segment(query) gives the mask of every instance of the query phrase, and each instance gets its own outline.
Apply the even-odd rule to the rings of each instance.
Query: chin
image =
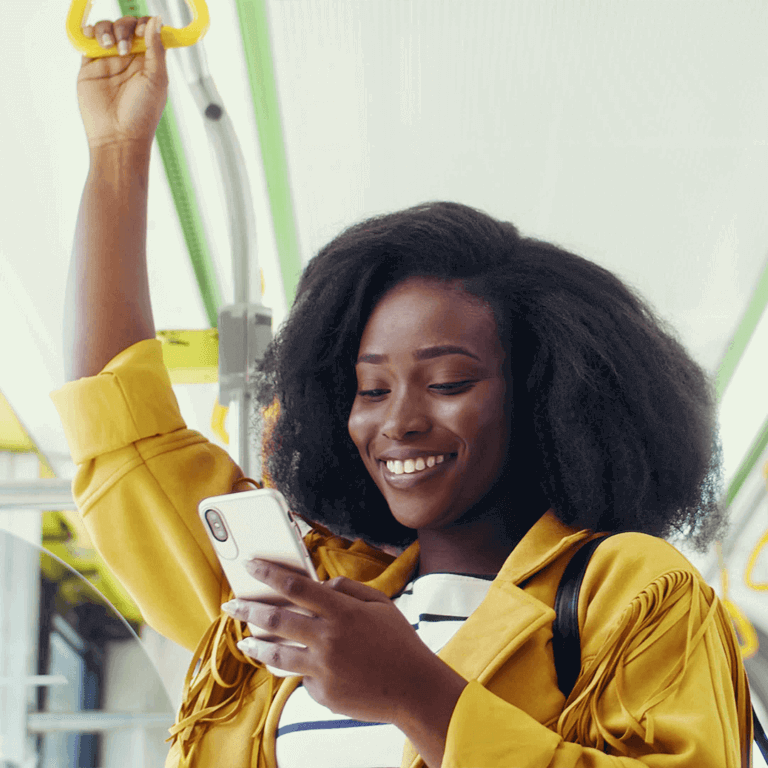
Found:
[[[397,521],[402,525],[410,529],[417,531],[421,529],[439,529],[452,525],[456,520],[455,516],[445,511],[431,510],[426,510],[422,507],[412,510],[402,508],[398,509],[397,506],[390,506],[390,510]]]

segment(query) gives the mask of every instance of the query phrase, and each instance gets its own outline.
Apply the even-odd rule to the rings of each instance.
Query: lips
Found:
[[[445,469],[458,455],[454,453],[432,453],[428,454],[420,454],[414,458],[398,459],[382,457],[378,460],[382,474],[387,483],[397,488],[409,487],[424,480],[429,479],[444,473]]]

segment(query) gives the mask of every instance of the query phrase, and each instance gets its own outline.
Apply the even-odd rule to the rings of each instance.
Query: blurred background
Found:
[[[515,223],[524,234],[550,240],[609,268],[646,297],[716,382],[725,465],[725,496],[733,523],[726,541],[702,556],[675,540],[732,608],[762,722],[768,721],[768,312],[768,4],[751,0],[218,0],[209,3],[211,27],[197,46],[169,51],[170,99],[155,144],[150,183],[148,254],[155,318],[183,414],[189,424],[245,462],[242,376],[223,388],[218,376],[220,314],[236,322],[243,304],[268,306],[275,330],[286,315],[302,267],[337,232],[362,218],[430,200],[456,200]],[[4,119],[0,124],[0,379],[0,767],[160,766],[190,655],[154,633],[94,551],[73,510],[69,487],[75,469],[49,393],[64,383],[62,340],[64,289],[80,197],[88,169],[88,152],[75,95],[80,58],[64,31],[70,0],[4,0],[0,44]],[[184,27],[192,20],[193,0],[94,0],[88,21],[162,13],[166,25]]]

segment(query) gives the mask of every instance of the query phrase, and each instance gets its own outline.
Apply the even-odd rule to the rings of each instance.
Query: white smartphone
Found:
[[[198,512],[234,594],[238,598],[258,600],[265,603],[281,605],[289,602],[270,587],[254,579],[245,568],[245,563],[254,558],[265,559],[279,564],[319,581],[299,527],[280,492],[273,489],[261,489],[206,498],[199,503]],[[270,634],[249,622],[250,632],[254,637],[300,647],[303,645]],[[291,609],[309,616],[313,614],[295,606]],[[280,672],[269,667],[274,672]]]

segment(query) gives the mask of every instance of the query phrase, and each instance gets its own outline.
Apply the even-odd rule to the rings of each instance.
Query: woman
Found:
[[[146,276],[145,239],[149,150],[166,95],[167,78],[158,20],[125,18],[87,30],[106,45],[145,33],[147,55],[82,62],[79,98],[91,150],[91,167],[81,207],[70,293],[77,306],[70,383],[54,395],[78,468],[73,490],[95,543],[137,601],[149,624],[195,651],[167,765],[266,766],[316,765],[427,766],[740,766],[748,759],[751,728],[747,682],[727,614],[695,569],[660,536],[683,532],[704,547],[724,522],[716,497],[718,472],[712,393],[706,376],[640,300],[609,272],[551,245],[521,238],[513,227],[462,205],[432,203],[360,223],[321,250],[303,274],[294,308],[261,364],[260,403],[280,405],[268,434],[269,476],[313,529],[305,536],[322,584],[255,560],[252,574],[286,596],[285,609],[234,600],[195,512],[200,499],[249,487],[227,455],[187,428],[178,412],[155,334]],[[564,568],[579,546],[601,532],[624,532],[600,546],[585,577],[579,611],[582,641],[582,673],[567,699],[557,687],[551,644],[554,596]],[[257,642],[242,633],[247,620],[306,647]],[[295,674],[275,679],[265,663]],[[311,616],[290,612],[290,604],[310,609]]]

